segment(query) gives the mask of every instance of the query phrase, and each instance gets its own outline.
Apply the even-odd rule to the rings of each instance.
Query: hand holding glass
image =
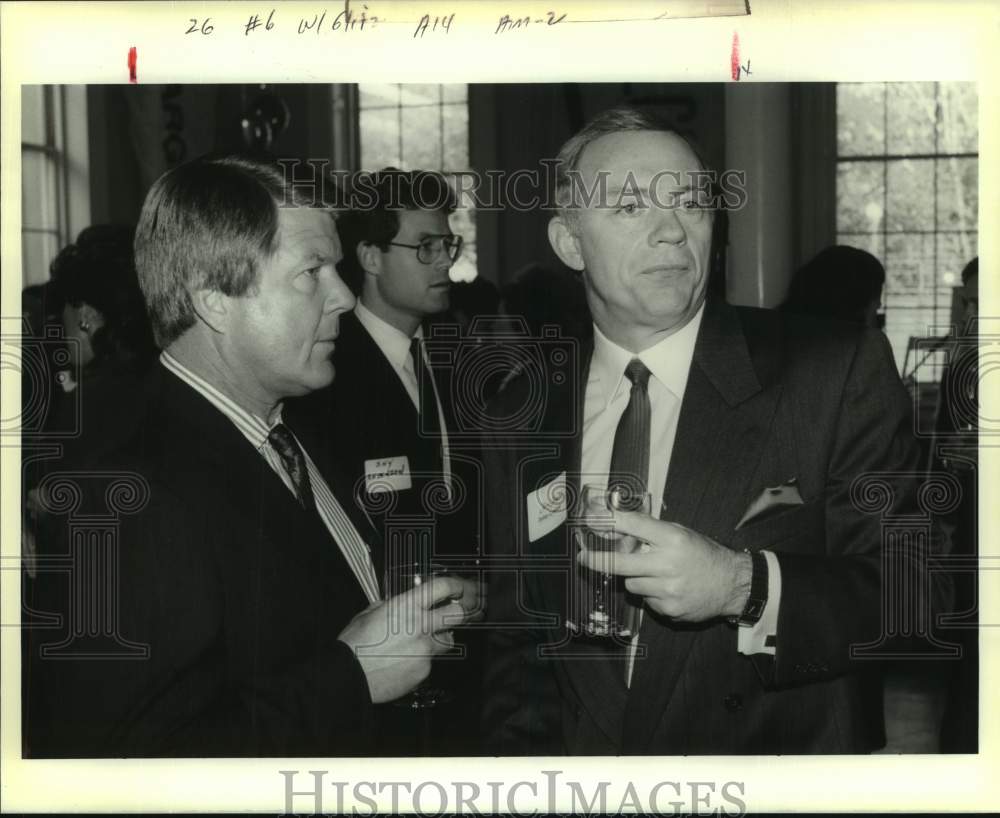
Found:
[[[608,488],[599,484],[587,484],[583,486],[581,502],[581,525],[574,529],[579,547],[585,550],[627,554],[636,552],[643,543],[637,537],[617,531],[615,527],[615,511],[622,510],[651,513],[651,494],[631,492],[619,487]],[[581,631],[590,636],[631,638],[637,630],[637,610],[627,602],[623,579],[607,573],[578,568],[580,581],[576,586],[580,590],[575,608],[576,617],[568,623],[573,630]]]

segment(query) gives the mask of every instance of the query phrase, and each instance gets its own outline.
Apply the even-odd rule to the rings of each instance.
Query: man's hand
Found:
[[[366,676],[372,701],[376,704],[395,700],[413,689],[429,675],[432,657],[450,649],[454,644],[450,629],[465,623],[482,619],[484,614],[484,594],[479,584],[471,580],[448,576],[442,576],[382,602],[374,603],[355,617],[337,637],[353,649]]]
[[[685,527],[638,513],[620,511],[615,514],[615,532],[630,534],[644,542],[634,554],[582,550],[578,555],[579,562],[587,568],[626,577],[625,586],[628,591],[641,596],[653,611],[680,621],[697,622],[720,616],[736,616],[742,613],[750,588],[752,565],[749,555],[734,551]]]

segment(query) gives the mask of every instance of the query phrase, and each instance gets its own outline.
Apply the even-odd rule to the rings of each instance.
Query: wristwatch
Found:
[[[751,579],[749,595],[742,612],[739,616],[729,618],[731,623],[746,626],[753,626],[760,620],[768,599],[768,569],[767,560],[763,553],[744,549],[744,553],[749,554],[752,562]]]

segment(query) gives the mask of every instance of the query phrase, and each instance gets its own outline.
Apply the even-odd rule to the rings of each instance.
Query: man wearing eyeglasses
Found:
[[[376,571],[390,583],[400,561],[432,558],[454,570],[457,560],[471,560],[477,552],[476,476],[465,477],[461,453],[456,456],[449,446],[450,402],[443,372],[435,371],[423,343],[429,319],[449,309],[450,269],[462,250],[462,238],[451,231],[448,220],[456,205],[454,194],[441,174],[388,168],[357,178],[349,196],[350,209],[339,216],[337,225],[345,256],[337,269],[358,299],[355,311],[343,317],[333,361],[336,371],[335,384],[298,402],[292,409],[305,433],[315,435],[314,447],[330,456],[332,480],[342,471],[352,476],[352,484],[344,487],[383,535],[381,546],[372,548]],[[421,725],[400,726],[400,754],[467,753],[476,749],[469,744],[456,744],[459,735],[436,726],[457,711],[455,701],[437,708],[431,737]],[[448,664],[462,673],[467,662],[457,661]],[[466,689],[478,682],[478,678],[460,683]]]

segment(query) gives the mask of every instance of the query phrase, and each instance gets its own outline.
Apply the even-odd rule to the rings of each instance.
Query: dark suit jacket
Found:
[[[782,585],[775,656],[738,654],[736,628],[720,619],[687,626],[646,611],[639,639],[645,650],[626,689],[620,670],[593,641],[570,640],[564,624],[576,548],[564,524],[532,543],[527,536],[525,496],[566,470],[571,483],[580,461],[580,431],[590,350],[583,350],[581,368],[562,379],[550,377],[545,416],[537,433],[486,445],[491,565],[510,557],[520,570],[494,570],[488,617],[495,623],[487,674],[486,730],[497,753],[649,754],[846,753],[867,751],[883,743],[880,688],[865,672],[866,662],[851,659],[851,646],[880,642],[882,617],[880,501],[887,515],[917,512],[915,494],[919,455],[911,435],[909,399],[897,376],[888,345],[880,333],[790,318],[774,312],[709,304],[701,326],[678,424],[660,515],[735,549],[770,549],[779,559]],[[777,486],[794,477],[804,503],[736,529],[741,516],[766,487]],[[527,383],[515,381],[497,397],[509,414],[531,397]],[[868,472],[879,472],[887,493],[853,484]],[[927,576],[918,563],[913,576]]]
[[[395,519],[423,517],[433,526],[434,553],[444,557],[475,556],[482,527],[480,505],[482,478],[479,463],[467,437],[451,433],[458,430],[450,397],[449,370],[445,365],[435,370],[446,426],[449,431],[453,480],[459,483],[453,507],[443,503],[436,487],[441,474],[432,453],[441,443],[421,433],[418,413],[393,367],[352,312],[342,317],[334,360],[336,375],[331,386],[286,404],[286,416],[290,424],[309,441],[307,446],[321,469],[349,476],[355,507],[366,510],[381,532]],[[365,490],[365,461],[407,455],[413,487],[390,494],[371,495]],[[383,555],[376,555],[376,563],[384,566]]]
[[[230,421],[191,388],[157,364],[145,384],[144,412],[128,445],[69,478],[80,490],[66,494],[51,484],[52,496],[77,498],[60,509],[69,514],[63,540],[47,552],[69,555],[82,529],[84,546],[71,572],[42,569],[31,602],[36,612],[62,614],[61,628],[28,630],[25,694],[25,750],[30,756],[355,755],[371,753],[377,741],[366,679],[352,651],[336,638],[353,616],[367,606],[365,595],[317,514],[304,512],[284,484]],[[88,584],[92,572],[108,572],[99,579],[101,627],[88,639],[79,605],[95,594],[71,595],[71,589]],[[110,514],[110,527],[83,514]]]
[[[462,340],[456,335],[434,340],[428,356],[444,360],[434,371],[449,436],[454,501],[445,503],[434,449],[441,441],[420,433],[418,412],[391,364],[352,312],[342,317],[334,358],[336,374],[331,386],[285,404],[285,417],[306,445],[320,469],[343,490],[338,496],[352,497],[355,511],[369,516],[379,534],[372,543],[374,563],[383,582],[390,559],[386,549],[397,548],[396,562],[415,549],[426,548],[437,562],[470,575],[469,567],[479,553],[480,533],[484,526],[481,499],[484,479],[477,446],[470,446],[468,435],[460,435],[451,400],[452,355]],[[465,656],[436,659],[429,684],[448,690],[453,700],[430,711],[409,712],[400,708],[382,720],[396,755],[468,755],[480,752],[478,731],[481,690],[482,638],[472,629],[462,629],[456,636]],[[408,459],[413,487],[389,494],[369,494],[365,487],[365,461],[406,455]]]

